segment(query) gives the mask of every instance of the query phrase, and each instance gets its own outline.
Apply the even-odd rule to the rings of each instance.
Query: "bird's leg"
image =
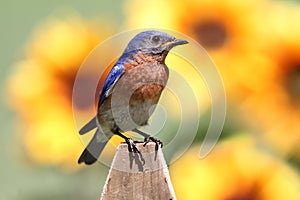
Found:
[[[145,161],[141,153],[136,146],[134,142],[135,141],[130,138],[129,138],[124,135],[118,130],[112,130],[113,133],[123,138],[127,144],[128,146],[128,150],[132,159],[134,158],[134,155],[131,153],[137,153],[139,155],[142,162],[145,163]]]
[[[114,131],[114,135],[115,134],[123,138],[128,145],[128,151],[130,152],[139,153],[140,155],[140,152],[137,148],[133,140],[132,139],[127,137],[120,132],[118,131]]]
[[[162,140],[161,142],[159,139],[155,138],[148,134],[141,131],[137,129],[133,129],[132,131],[133,131],[143,136],[144,136],[144,146],[151,141],[152,141],[156,144],[155,149],[157,151],[160,145],[161,149],[163,146]]]

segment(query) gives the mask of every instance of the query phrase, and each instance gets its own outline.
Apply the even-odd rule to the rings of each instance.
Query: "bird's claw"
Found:
[[[127,146],[128,144],[128,149],[130,157],[134,158],[136,153],[137,154],[138,154],[140,158],[143,163],[144,166],[145,162],[145,161],[141,153],[136,146],[135,141],[129,138],[126,140]]]
[[[126,140],[126,142],[128,146],[128,151],[130,152],[137,153],[141,154],[137,147],[136,148],[135,141],[129,138]]]
[[[156,145],[155,144],[155,149],[157,152],[160,146],[162,149],[163,145],[162,141],[161,141],[158,139],[151,136],[148,137],[147,136],[144,140],[144,145],[142,146],[145,146],[151,141],[155,143]]]

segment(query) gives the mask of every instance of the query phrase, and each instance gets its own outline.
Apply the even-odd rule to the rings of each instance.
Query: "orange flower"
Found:
[[[18,136],[24,145],[24,149],[30,159],[34,162],[40,164],[61,166],[70,169],[77,168],[77,159],[84,147],[81,142],[74,124],[72,105],[72,94],[74,81],[77,71],[84,59],[95,46],[111,32],[102,28],[101,33],[94,27],[98,27],[91,22],[85,21],[76,16],[72,16],[64,19],[51,19],[35,30],[32,37],[27,46],[27,54],[23,61],[19,61],[16,65],[15,71],[12,75],[8,83],[9,103],[18,114],[21,120],[20,134]],[[95,107],[84,100],[86,98],[81,98],[73,102],[73,109],[78,112],[82,112],[82,120],[86,121]],[[90,83],[92,79],[99,79],[98,75],[91,71],[91,72],[82,76],[86,84]],[[93,60],[94,64],[100,60]]]
[[[198,159],[199,148],[195,147],[191,149],[181,158],[173,164],[170,168],[171,179],[173,183],[176,195],[178,199],[194,199],[217,200],[240,199],[269,199],[276,200],[287,199],[294,200],[299,199],[300,178],[294,169],[284,163],[280,160],[273,157],[264,152],[256,146],[255,142],[245,136],[239,138],[228,140],[218,144],[212,152],[207,157],[202,160]]]

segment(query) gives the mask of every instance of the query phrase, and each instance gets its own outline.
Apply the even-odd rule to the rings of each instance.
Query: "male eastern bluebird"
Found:
[[[188,43],[187,41],[176,38],[166,33],[152,30],[139,33],[130,41],[125,50],[121,56],[112,68],[105,81],[99,97],[97,115],[84,126],[78,133],[83,134],[97,127],[97,129],[92,139],[79,158],[78,163],[92,164],[97,160],[108,141],[114,134],[124,138],[130,152],[140,153],[136,147],[134,141],[122,134],[122,132],[131,131],[138,133],[145,137],[145,144],[151,140],[156,143],[156,151],[162,142],[137,129],[147,124],[149,118],[153,112],[156,105],[167,82],[169,74],[168,68],[165,63],[165,59],[169,51],[175,46]]]

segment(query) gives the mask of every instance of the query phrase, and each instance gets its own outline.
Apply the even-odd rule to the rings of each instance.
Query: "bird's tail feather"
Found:
[[[82,135],[97,127],[97,118],[95,117],[93,118],[79,130],[79,134]]]
[[[103,133],[99,133],[99,129],[98,128],[92,139],[89,143],[87,147],[86,147],[81,155],[78,160],[78,162],[79,164],[83,162],[88,165],[90,165],[96,162],[101,153],[106,145],[108,141],[109,140],[103,141],[105,142],[99,141],[97,141],[97,134],[101,134]]]

